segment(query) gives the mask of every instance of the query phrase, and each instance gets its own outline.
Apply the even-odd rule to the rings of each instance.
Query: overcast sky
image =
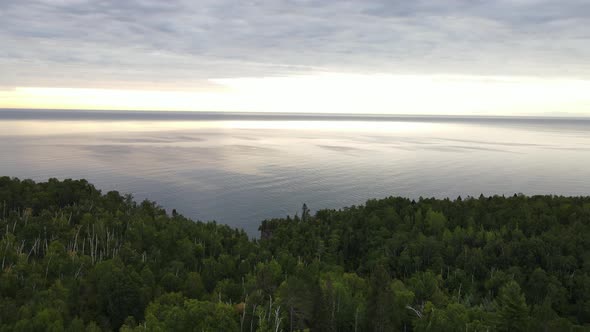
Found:
[[[330,0],[272,1],[202,0],[196,1],[122,0],[0,0],[0,107],[26,107],[159,109],[245,111],[293,111],[383,113],[590,114],[590,0],[484,0],[342,1]]]

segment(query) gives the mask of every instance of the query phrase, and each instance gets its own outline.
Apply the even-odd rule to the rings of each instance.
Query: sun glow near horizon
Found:
[[[209,79],[214,87],[177,90],[172,87],[166,90],[70,88],[38,87],[18,87],[0,92],[0,107],[8,108],[133,110],[213,111],[236,112],[342,113],[376,114],[508,115],[590,115],[590,81],[570,79],[521,77],[439,75],[411,75],[323,73],[311,75],[241,78]]]

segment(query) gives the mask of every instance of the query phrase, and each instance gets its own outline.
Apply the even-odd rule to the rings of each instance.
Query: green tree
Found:
[[[398,329],[400,321],[399,317],[400,313],[395,311],[395,300],[394,293],[390,287],[391,279],[387,271],[382,265],[378,265],[371,274],[369,284],[369,291],[367,301],[367,322],[371,331],[379,332],[394,331]]]
[[[501,288],[498,296],[495,301],[496,315],[496,327],[498,331],[511,331],[515,332],[520,331],[525,331],[528,329],[529,319],[529,309],[526,303],[525,298],[518,283],[514,281],[509,281],[506,285]]]
[[[189,272],[186,277],[184,282],[183,291],[186,296],[190,298],[199,299],[203,296],[205,291],[203,282],[198,272]]]
[[[129,271],[120,266],[120,262],[114,262],[110,260],[98,263],[95,270],[96,276],[97,300],[103,313],[109,318],[110,323],[113,328],[118,329],[123,323],[125,319],[129,316],[141,317],[141,280],[138,274],[134,271]]]

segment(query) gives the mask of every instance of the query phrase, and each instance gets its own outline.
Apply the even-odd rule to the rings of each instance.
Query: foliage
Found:
[[[306,204],[300,217],[266,220],[260,225],[261,239],[250,239],[245,232],[222,225],[192,221],[175,212],[170,215],[152,201],[137,202],[116,192],[102,193],[84,180],[50,180],[44,183],[0,177],[0,331],[337,331],[566,331],[590,329],[590,197],[533,196],[483,197],[451,200],[388,198],[338,210],[321,210],[313,215]]]

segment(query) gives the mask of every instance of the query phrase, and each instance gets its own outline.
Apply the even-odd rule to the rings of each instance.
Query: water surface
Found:
[[[135,198],[155,200],[169,211],[173,208],[193,219],[212,220],[242,228],[255,237],[260,220],[297,213],[304,202],[313,209],[342,207],[362,203],[368,199],[395,195],[410,197],[448,197],[522,193],[533,194],[588,195],[590,190],[590,120],[570,118],[432,117],[402,116],[228,114],[167,112],[112,112],[0,110],[0,174],[44,181],[50,178],[85,178],[104,191],[115,190],[133,194]]]

